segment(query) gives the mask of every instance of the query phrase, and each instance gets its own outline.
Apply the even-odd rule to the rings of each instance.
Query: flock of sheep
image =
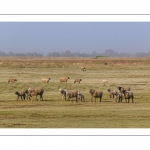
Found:
[[[125,99],[125,102],[128,103],[129,103],[130,99],[132,99],[132,104],[134,101],[133,102],[134,98],[133,92],[130,91],[130,87],[126,87],[118,86],[118,88],[119,92],[115,90],[108,89],[108,91],[111,99],[112,97],[116,99],[114,100],[118,103],[122,102],[123,99]],[[67,99],[71,101],[72,102],[73,102],[72,99],[73,98],[75,97],[76,98],[76,102],[83,101],[85,101],[84,96],[80,91],[74,90],[68,90],[62,89],[60,88],[59,90],[61,94],[62,100]],[[90,89],[89,92],[91,95],[91,102],[93,102],[93,97],[95,100],[96,103],[96,98],[97,98],[101,99],[99,101],[101,102],[103,94],[103,91],[99,90]]]
[[[134,96],[132,91],[131,93],[131,89],[130,87],[126,87],[118,86],[119,93],[117,90],[108,89],[109,94],[110,98],[115,98],[115,101],[118,103],[122,102],[123,99],[125,99],[125,102],[128,103],[129,103],[130,99],[132,99],[132,104],[134,101],[133,102]],[[32,88],[29,87],[27,90],[20,91],[16,91],[15,93],[17,96],[17,100],[19,100],[19,96],[22,100],[24,100],[27,98],[27,100],[35,99],[33,98],[36,97],[36,100],[38,95],[40,96],[40,100],[43,100],[43,97],[44,89],[40,87]],[[64,100],[71,100],[69,101],[73,102],[72,98],[76,98],[76,102],[82,101],[81,102],[85,101],[84,95],[79,91],[77,90],[69,90],[61,89],[60,87],[59,91],[61,95],[61,99]],[[89,92],[91,95],[91,102],[92,102],[94,97],[96,103],[96,98],[99,98],[100,103],[101,102],[103,94],[103,91],[99,90],[90,89]],[[71,79],[68,77],[64,77],[66,78],[60,78],[60,82],[66,82],[67,84],[68,79]],[[45,78],[47,79],[43,79],[40,81],[47,83],[52,79],[49,78]],[[18,80],[16,79],[12,79],[12,78],[8,80],[8,84],[10,82],[15,82]],[[75,78],[74,83],[78,82],[79,83],[83,80],[81,79],[76,79]],[[105,85],[107,82],[108,84],[108,80],[104,80],[101,82]],[[86,71],[86,68],[84,67],[80,69],[83,71]]]

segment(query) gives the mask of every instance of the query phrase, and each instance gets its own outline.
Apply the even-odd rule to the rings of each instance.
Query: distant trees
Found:
[[[110,49],[111,50],[104,50],[106,51],[102,53],[98,53],[94,51],[93,51],[90,53],[73,52],[72,52],[69,50],[64,51],[60,52],[49,52],[48,54],[44,55],[40,53],[35,52],[31,53],[27,52],[28,53],[15,53],[11,51],[7,53],[3,52],[0,51],[0,56],[4,56],[6,57],[11,56],[20,57],[18,56],[27,57],[95,57],[99,56],[98,57],[102,56],[107,57],[149,57],[150,55],[150,51],[146,53],[147,52],[138,52],[134,54],[129,53],[125,52],[121,52],[119,53],[115,51]]]
[[[44,55],[36,52],[32,53],[15,53],[11,51],[7,53],[3,52],[0,51],[0,56],[7,56],[5,57],[10,56],[27,56],[31,57],[29,56],[34,57],[32,56],[37,57],[43,57]]]

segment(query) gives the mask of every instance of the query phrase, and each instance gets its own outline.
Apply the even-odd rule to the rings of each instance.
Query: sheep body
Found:
[[[74,84],[77,82],[80,84],[80,82],[83,80],[81,79],[75,79]]]
[[[124,95],[126,102],[127,103],[129,103],[131,97],[132,101],[133,104],[134,100],[134,96],[133,92],[129,91],[126,91]]]
[[[16,91],[15,94],[17,95],[17,99],[18,101],[20,96],[21,100],[25,100],[26,96],[26,94],[24,90],[22,91],[18,91],[20,92]]]
[[[90,92],[92,97],[91,98],[91,103],[92,101],[93,96],[95,98],[95,102],[96,102],[96,98],[100,98],[100,102],[101,102],[103,94],[103,91],[99,90],[90,89],[89,92],[89,94]]]
[[[8,78],[8,83],[12,82],[13,83],[17,81],[17,79],[10,78],[9,80]]]
[[[61,79],[60,77],[60,82],[66,82],[67,84],[68,79],[71,79],[68,77],[62,77]]]
[[[75,97],[76,98],[76,102],[77,102],[78,92],[77,90],[70,90],[68,91],[67,89],[66,94],[67,98],[68,96],[68,101],[69,99],[72,103],[73,102],[72,99],[73,98]]]
[[[44,78],[40,80],[44,83],[47,83],[52,79],[48,78]]]
[[[107,91],[109,92],[110,98],[113,97],[114,99],[114,97],[117,92],[118,91],[114,90],[108,89]]]
[[[102,80],[103,85],[106,85],[108,82],[108,80]]]
[[[33,88],[29,87],[28,91],[30,94],[30,96],[35,96],[36,98],[36,100],[38,100],[37,98],[38,94],[40,96],[40,100],[44,100],[43,99],[44,88],[40,87]]]
[[[127,86],[123,87],[124,86],[118,86],[118,89],[121,93],[123,90],[130,91],[131,89],[131,88]]]

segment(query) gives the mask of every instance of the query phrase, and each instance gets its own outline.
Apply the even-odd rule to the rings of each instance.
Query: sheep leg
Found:
[[[61,100],[63,100],[63,96],[64,97],[61,93]]]
[[[92,97],[93,99],[93,95],[91,98],[91,102],[93,102]]]
[[[117,96],[115,99],[115,100],[117,104]]]
[[[100,97],[100,101],[98,102],[101,102],[102,97]]]
[[[43,101],[43,98],[41,94],[40,97],[40,99],[38,99]]]

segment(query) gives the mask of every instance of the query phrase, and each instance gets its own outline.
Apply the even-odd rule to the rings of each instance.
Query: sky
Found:
[[[46,54],[50,52],[59,52],[69,50],[72,52],[91,53],[94,51],[98,53],[102,53],[106,50],[113,50],[117,52],[125,52],[129,53],[144,52],[150,52],[150,22],[0,22],[0,51],[6,53],[11,51],[17,53],[23,53],[34,52]]]

